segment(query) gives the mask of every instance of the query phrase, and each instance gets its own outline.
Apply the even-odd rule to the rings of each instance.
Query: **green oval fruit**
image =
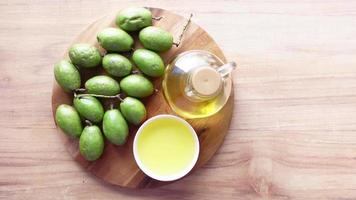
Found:
[[[69,56],[73,64],[77,65],[77,66],[86,68],[90,68],[98,66],[101,62],[101,56],[99,50],[95,47],[89,44],[84,43],[80,43],[78,44],[74,44],[69,50]]]
[[[152,26],[152,15],[150,11],[150,10],[140,7],[132,7],[121,10],[116,17],[116,22],[117,26],[124,30],[129,31],[136,31],[148,26]]]
[[[122,52],[129,51],[132,49],[134,42],[133,38],[127,33],[120,29],[111,27],[103,30],[97,35],[97,39],[101,46],[105,49],[110,52]]]
[[[146,110],[144,105],[137,99],[130,97],[126,97],[120,104],[120,109],[123,115],[127,121],[135,125],[138,125],[142,123],[146,118]]]
[[[159,27],[151,26],[150,26],[141,30],[139,34],[139,39],[143,46],[147,49],[149,49],[155,51],[161,52],[169,50],[172,47],[173,43],[173,37],[171,33]]]
[[[80,88],[81,83],[81,79],[80,74],[78,70],[72,63],[67,60],[62,60],[55,64],[54,68],[54,72],[55,78],[57,82],[64,90],[69,91],[74,90]]]
[[[94,97],[90,96],[78,96],[73,99],[73,103],[75,108],[78,112],[83,118],[87,119],[92,122],[96,123],[101,122],[104,114],[104,110],[102,105],[99,100]]]
[[[70,136],[75,137],[79,137],[81,134],[83,129],[80,117],[77,111],[71,106],[64,104],[61,105],[56,108],[55,120],[56,122],[63,132]]]
[[[129,75],[132,69],[132,65],[130,61],[125,57],[121,55],[117,54],[108,54],[104,56],[102,64],[104,69],[111,75],[114,76],[121,77]]]
[[[104,140],[101,132],[98,126],[92,125],[94,126],[86,126],[83,131],[80,137],[79,143],[79,147],[80,153],[86,160],[91,161],[97,160],[102,154],[104,149]]]
[[[120,85],[121,89],[129,96],[141,98],[144,97],[146,97],[152,94],[154,90],[152,83],[146,78],[144,76],[140,75],[133,74],[126,77],[121,80]]]
[[[152,77],[158,77],[163,75],[164,73],[164,65],[163,61],[160,56],[156,53],[152,51],[145,49],[137,49],[133,54],[132,58],[134,62],[141,71],[145,74]]]
[[[106,111],[103,120],[103,132],[106,138],[112,143],[116,145],[121,145],[125,144],[129,131],[129,129],[127,123],[121,114],[119,110],[115,109],[111,109],[111,110]]]
[[[112,96],[117,95],[120,91],[120,87],[118,82],[112,78],[108,76],[104,75],[97,75],[99,76],[95,76],[86,81],[85,86],[86,89],[88,93],[92,94],[105,95]]]

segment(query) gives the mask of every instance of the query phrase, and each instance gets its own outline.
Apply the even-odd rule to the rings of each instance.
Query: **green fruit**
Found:
[[[110,27],[103,30],[97,35],[97,39],[101,46],[108,51],[113,52],[122,52],[129,51],[132,49],[134,42],[133,38],[127,33],[121,29],[117,28]]]
[[[56,110],[55,119],[56,122],[63,132],[70,136],[75,137],[79,137],[81,134],[83,129],[82,126],[80,117],[77,111],[71,106],[65,104],[59,105]]]
[[[121,77],[129,75],[132,69],[132,65],[130,61],[125,57],[121,55],[117,54],[108,54],[104,56],[102,64],[104,69],[111,75],[114,76]]]
[[[121,114],[119,110],[115,109],[111,109],[111,110],[106,111],[103,119],[103,132],[106,138],[112,143],[116,145],[121,145],[125,144],[129,131],[127,123]]]
[[[113,96],[118,94],[120,91],[120,87],[118,82],[112,78],[108,76],[104,75],[97,75],[99,76],[95,76],[86,81],[85,86],[86,89],[88,93],[92,94],[103,95]]]
[[[152,15],[150,11],[150,10],[140,7],[130,7],[132,8],[127,8],[120,11],[117,16],[116,19],[116,24],[122,29],[128,31],[136,31],[148,26],[152,26]]]
[[[102,154],[104,149],[104,140],[101,132],[98,126],[92,125],[94,126],[86,126],[83,131],[80,137],[79,143],[79,147],[80,153],[86,160],[91,161],[97,160]]]
[[[99,50],[95,47],[89,44],[84,43],[80,43],[78,44],[74,44],[69,50],[69,56],[73,64],[80,66],[78,67],[90,68],[98,66],[101,62],[101,56]]]
[[[75,108],[78,112],[83,118],[87,119],[92,122],[96,123],[101,122],[104,114],[104,110],[102,105],[99,100],[94,97],[90,96],[78,96],[73,99],[73,103]]]
[[[142,123],[146,118],[146,110],[144,105],[138,100],[134,98],[130,97],[126,97],[120,104],[120,109],[126,120],[131,123],[135,125],[138,125]]]
[[[144,76],[140,75],[133,74],[126,77],[121,80],[120,85],[121,89],[129,96],[141,98],[144,97],[146,97],[152,94],[154,90],[152,83],[146,78]]]
[[[80,88],[81,83],[81,79],[80,74],[78,70],[72,63],[67,60],[62,60],[55,64],[54,68],[54,72],[55,78],[57,82],[64,90],[69,91],[74,90]]]
[[[160,56],[156,53],[152,51],[145,49],[137,49],[133,54],[132,58],[134,62],[141,71],[145,74],[152,77],[158,77],[163,75],[164,73],[164,65],[163,61]]]
[[[155,51],[161,52],[169,50],[172,47],[173,43],[173,37],[171,33],[159,27],[151,26],[150,26],[141,30],[139,34],[139,39],[143,46],[147,49],[149,49]]]

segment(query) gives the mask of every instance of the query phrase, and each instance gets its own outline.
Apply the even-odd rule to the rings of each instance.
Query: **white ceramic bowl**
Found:
[[[148,176],[154,179],[161,181],[171,181],[179,179],[183,177],[189,173],[195,165],[198,159],[199,155],[200,148],[199,144],[199,140],[195,131],[189,123],[183,119],[174,115],[162,114],[163,115],[158,115],[151,118],[145,121],[138,130],[135,136],[133,146],[133,151],[135,160],[140,169]],[[195,151],[192,160],[186,168],[178,173],[165,176],[159,175],[154,172],[146,167],[139,158],[137,146],[137,141],[141,134],[144,127],[154,121],[163,118],[168,118],[176,120],[187,127],[192,135],[195,143]]]

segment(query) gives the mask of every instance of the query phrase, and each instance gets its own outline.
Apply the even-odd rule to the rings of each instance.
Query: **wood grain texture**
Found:
[[[138,126],[131,126],[128,140],[124,146],[115,146],[106,141],[104,152],[100,159],[94,162],[87,161],[80,155],[78,145],[78,139],[73,139],[66,136],[59,128],[58,132],[63,138],[63,142],[67,147],[69,152],[76,161],[91,173],[109,183],[123,187],[134,188],[152,188],[164,185],[172,182],[164,182],[156,181],[147,176],[138,168],[133,155],[133,142]],[[231,120],[233,108],[233,92],[232,92],[224,108],[216,114],[208,118],[189,120],[188,121],[195,130],[199,138],[200,148],[199,158],[194,168],[191,173],[205,164],[214,154],[220,146],[225,136],[228,132]],[[211,37],[200,27],[194,23],[190,23],[186,31],[179,47],[173,47],[168,51],[161,54],[163,60],[166,65],[174,59],[179,53],[191,50],[206,50],[220,57],[220,59],[225,60],[224,54]],[[90,24],[72,43],[88,43],[93,45],[100,49],[102,56],[107,52],[98,44],[96,36],[98,32],[108,27],[116,27],[115,23],[116,13],[112,13]],[[151,79],[157,92],[147,98],[143,99],[147,112],[148,118],[161,114],[174,114],[165,100],[162,87],[162,78]],[[150,8],[153,16],[163,16],[164,18],[158,21],[154,21],[153,25],[163,28],[173,34],[174,38],[178,38],[188,20],[167,10],[155,8]],[[73,96],[66,92],[54,81],[52,97],[52,111],[54,117],[56,109],[59,105],[64,104],[72,105],[73,100]],[[85,70],[81,69],[82,84],[88,79],[96,75],[105,73],[101,66],[95,69]],[[118,108],[119,101],[105,101],[104,105],[110,102]],[[135,49],[141,48],[140,44],[136,37]],[[69,59],[67,52],[63,58]],[[231,77],[228,77],[227,81],[231,81]]]
[[[229,0],[213,1],[168,1],[111,1],[95,0],[89,1],[1,0],[0,5],[0,146],[0,199],[144,199],[158,200],[169,199],[243,199],[356,199],[356,31],[356,2],[347,0],[302,0],[298,1],[284,0],[236,1]],[[217,154],[203,167],[181,181],[156,189],[133,190],[120,188],[106,184],[85,171],[68,154],[56,131],[51,112],[51,95],[53,76],[53,63],[59,60],[71,41],[92,21],[124,5],[142,5],[165,8],[185,16],[194,13],[193,21],[203,27],[216,41],[224,51],[228,60],[236,60],[240,65],[234,77],[235,104],[230,130]]]

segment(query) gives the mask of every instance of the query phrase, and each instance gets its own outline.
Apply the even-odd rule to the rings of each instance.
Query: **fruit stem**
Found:
[[[92,126],[93,125],[91,121],[87,120],[85,120],[85,122],[88,126]]]
[[[85,92],[87,90],[84,88],[77,88],[79,89],[75,89],[74,92]]]
[[[162,19],[164,17],[160,16],[158,17],[152,17],[152,19],[158,21]]]
[[[134,70],[133,69],[132,74],[139,74],[141,72],[138,70]]]
[[[122,93],[120,93],[119,95],[118,93],[118,98],[121,102],[125,100],[122,98]]]
[[[110,110],[114,109],[114,105],[111,101],[110,106]]]
[[[102,98],[112,98],[112,99],[116,98],[120,99],[120,97],[121,99],[120,94],[112,96],[103,95],[93,94],[80,94],[75,96],[78,96],[76,97],[90,96]]]
[[[187,29],[190,23],[193,16],[193,14],[191,13],[189,18],[185,25],[184,26],[182,31],[178,39],[178,42],[173,42],[173,44],[177,47],[179,46],[181,42],[185,32],[186,32]]]

